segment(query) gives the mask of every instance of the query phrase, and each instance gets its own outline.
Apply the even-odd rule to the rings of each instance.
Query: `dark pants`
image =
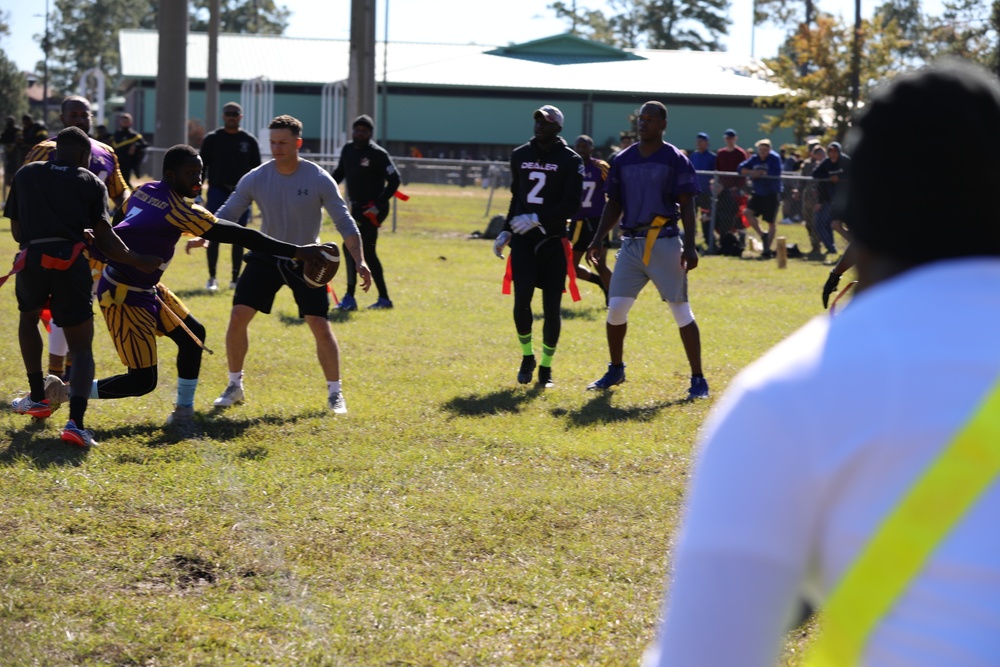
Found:
[[[213,213],[219,210],[232,192],[231,188],[208,185],[206,208]],[[244,252],[244,247],[235,244],[231,246],[232,268],[232,282],[237,282],[240,273]],[[217,266],[219,255],[219,246],[218,242],[211,242],[207,249],[207,259],[210,278],[216,277]],[[249,222],[249,208],[236,222],[245,228]]]
[[[555,348],[561,334],[561,301],[567,275],[565,252],[559,238],[542,239],[537,235],[517,236],[511,241],[511,262],[514,302],[513,317],[517,333],[521,335],[531,333],[533,322],[531,304],[535,289],[539,288],[542,292],[543,324],[543,344]]]
[[[371,272],[373,281],[377,289],[379,298],[389,299],[383,269],[377,254],[376,247],[378,236],[378,228],[364,214],[365,204],[352,203],[351,210],[352,217],[356,220],[359,228],[364,256]],[[350,252],[345,252],[347,267],[347,295],[355,296],[357,280],[357,269],[355,261]],[[389,211],[389,205],[379,208],[377,220],[380,224],[387,218]]]

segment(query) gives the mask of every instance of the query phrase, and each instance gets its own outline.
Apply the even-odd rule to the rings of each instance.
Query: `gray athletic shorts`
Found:
[[[680,236],[657,239],[651,253],[649,266],[643,264],[645,237],[623,237],[621,248],[616,256],[617,260],[612,275],[609,292],[609,298],[620,297],[636,298],[645,285],[651,280],[656,287],[662,300],[674,303],[683,303],[688,301],[686,272],[681,268],[681,258],[683,246]]]

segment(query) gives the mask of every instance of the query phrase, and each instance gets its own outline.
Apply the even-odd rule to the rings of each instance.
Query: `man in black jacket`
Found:
[[[369,115],[360,115],[352,125],[353,142],[344,146],[339,163],[332,177],[339,183],[346,182],[351,214],[358,224],[365,257],[371,271],[372,279],[378,291],[378,300],[368,308],[377,309],[391,309],[393,304],[389,297],[381,264],[376,252],[378,229],[389,213],[389,204],[400,183],[399,175],[387,151],[372,141],[374,123]],[[355,262],[347,252],[347,291],[338,308],[347,311],[357,310],[355,295],[357,276]]]
[[[514,150],[511,156],[512,196],[504,232],[499,235],[494,245],[494,253],[501,257],[504,245],[511,244],[508,275],[512,278],[514,297],[514,321],[523,356],[517,379],[520,384],[530,384],[536,363],[533,351],[531,302],[536,286],[542,290],[544,321],[542,355],[537,382],[544,387],[553,387],[551,366],[561,328],[560,308],[563,290],[569,274],[574,301],[580,298],[575,291],[575,272],[572,268],[572,250],[567,237],[567,222],[577,212],[581,198],[584,169],[582,160],[559,135],[564,119],[562,112],[554,106],[546,105],[534,111],[534,138]]]
[[[200,151],[205,171],[204,177],[208,182],[206,208],[213,214],[218,211],[235,189],[236,185],[244,175],[261,164],[259,145],[255,137],[241,128],[240,123],[243,117],[241,104],[229,102],[223,106],[223,126],[209,133],[204,137]],[[219,252],[219,245],[211,243],[207,247],[209,278],[205,288],[211,291],[218,291],[218,284],[216,276]],[[234,244],[232,248],[232,279],[229,288],[234,290],[241,271],[244,248]],[[236,222],[245,227],[249,220],[249,209]]]

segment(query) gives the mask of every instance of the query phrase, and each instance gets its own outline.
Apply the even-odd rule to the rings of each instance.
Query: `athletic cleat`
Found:
[[[358,308],[356,300],[354,296],[347,294],[342,298],[338,308],[343,311],[356,311]]]
[[[552,367],[540,366],[538,368],[538,378],[537,380],[539,385],[545,388],[554,388],[555,385],[552,376]]]
[[[625,363],[618,366],[608,363],[608,370],[603,377],[595,381],[588,385],[587,390],[605,390],[617,385],[624,383],[626,379],[625,368]]]
[[[61,440],[74,445],[85,448],[96,446],[99,444],[95,439],[92,431],[78,428],[73,420],[69,420],[61,434]]]
[[[387,298],[379,297],[376,302],[368,307],[368,309],[392,309],[393,305],[392,301]]]
[[[44,419],[50,416],[52,411],[51,405],[49,399],[44,399],[39,402],[32,401],[30,395],[15,399],[11,403],[11,407],[17,414],[28,415],[37,419]]]
[[[346,402],[341,391],[329,394],[328,399],[328,408],[336,414],[347,414],[347,409]]]
[[[531,382],[533,372],[536,366],[536,361],[534,355],[524,355],[521,364],[517,377],[518,384],[527,384]]]
[[[69,383],[64,383],[62,379],[55,375],[49,375],[44,378],[45,395],[50,404],[53,411],[57,410],[63,403],[68,403],[70,399],[69,392]]]
[[[218,291],[218,282],[216,278],[212,277],[207,280],[205,289],[212,292]]]
[[[709,398],[709,387],[707,382],[704,377],[691,377],[691,384],[688,393],[688,399],[691,400],[703,398]]]
[[[234,384],[229,384],[219,398],[214,400],[213,405],[217,407],[230,407],[238,403],[242,403],[245,397],[244,390],[241,386]]]
[[[192,421],[195,413],[193,406],[184,407],[176,406],[174,410],[167,418],[165,422],[165,426],[174,426],[189,423]]]

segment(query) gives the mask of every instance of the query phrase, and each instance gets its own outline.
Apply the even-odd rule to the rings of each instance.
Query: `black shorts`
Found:
[[[775,222],[779,203],[779,198],[778,193],[772,193],[770,194],[758,195],[756,194],[751,197],[748,206],[757,216],[767,222]]]
[[[523,236],[515,235],[511,242],[511,268],[514,285],[530,285],[536,288],[564,290],[567,274],[567,260],[561,237],[542,238],[536,235]]]
[[[92,278],[89,263],[83,253],[79,254],[71,266],[65,270],[45,269],[40,266],[42,253],[57,259],[67,259],[71,256],[73,245],[69,243],[48,243],[29,246],[26,265],[16,276],[15,290],[20,312],[30,312],[41,309],[48,303],[54,324],[64,328],[76,326],[85,322],[93,316]]]
[[[292,291],[299,310],[299,317],[311,316],[326,317],[329,311],[330,299],[326,286],[313,288],[304,281],[302,263],[294,260],[286,260],[263,254],[251,253],[246,257],[246,265],[238,280],[233,300],[233,305],[244,305],[266,314],[270,313],[276,293],[283,285],[287,285]]]
[[[572,247],[575,252],[585,252],[591,243],[597,230],[600,227],[601,217],[591,217],[589,218],[582,218],[573,220],[569,223],[568,234]],[[606,237],[601,244],[607,248],[608,240]]]

